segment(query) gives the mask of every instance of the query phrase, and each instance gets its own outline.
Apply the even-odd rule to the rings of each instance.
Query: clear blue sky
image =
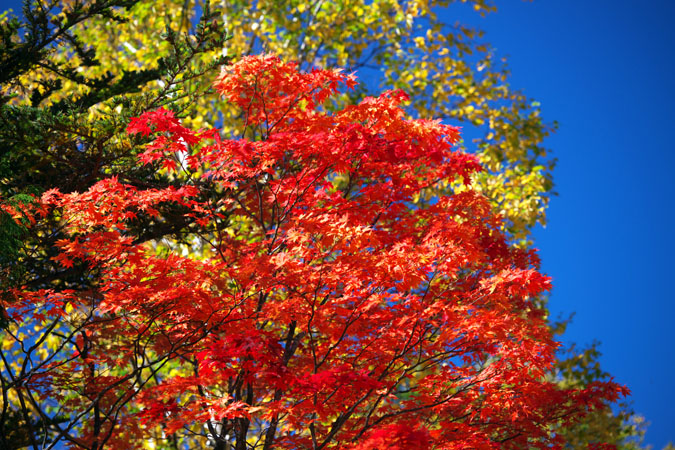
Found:
[[[675,442],[675,339],[672,329],[675,316],[675,262],[675,143],[675,0],[537,0],[531,2],[504,0],[496,2],[500,11],[483,19],[462,7],[454,6],[442,13],[446,22],[469,21],[487,31],[485,39],[493,44],[499,55],[507,57],[512,71],[511,86],[521,88],[529,96],[541,102],[545,120],[560,122],[559,131],[545,143],[559,160],[553,176],[559,195],[552,200],[548,214],[549,226],[536,232],[536,244],[543,260],[543,270],[555,279],[550,306],[554,315],[577,312],[564,340],[568,342],[589,343],[596,339],[601,342],[603,368],[632,390],[633,408],[651,422],[645,442],[660,450],[669,440]]]
[[[675,0],[537,0],[531,3],[518,0],[499,0],[499,12],[482,19],[458,4],[442,12],[445,22],[471,22],[487,31],[486,40],[492,43],[500,56],[507,56],[512,73],[511,84],[542,103],[544,118],[561,124],[558,132],[546,142],[559,162],[554,175],[557,193],[548,212],[549,226],[536,232],[536,244],[543,258],[543,270],[553,277],[555,286],[550,304],[553,315],[577,312],[564,341],[584,344],[600,339],[603,368],[631,389],[634,409],[650,421],[646,442],[659,450],[670,440],[675,441],[675,340],[671,328],[675,314],[674,282],[675,221],[675,147],[675,24]],[[20,1],[0,0],[1,10],[16,6]]]

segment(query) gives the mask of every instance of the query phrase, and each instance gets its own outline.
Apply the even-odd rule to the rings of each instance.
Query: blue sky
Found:
[[[657,450],[675,438],[675,391],[672,380],[675,369],[675,341],[672,329],[675,307],[673,291],[675,244],[673,225],[675,202],[675,151],[672,136],[675,126],[675,1],[577,0],[497,1],[499,11],[482,19],[465,8],[453,6],[441,14],[446,22],[468,21],[486,30],[485,39],[495,47],[498,55],[507,57],[512,71],[511,86],[521,88],[530,97],[541,102],[544,119],[559,122],[559,131],[545,142],[559,162],[553,176],[558,194],[552,201],[548,213],[548,227],[536,230],[535,239],[543,261],[543,270],[553,277],[554,285],[550,306],[554,315],[576,313],[563,340],[582,344],[600,340],[603,368],[632,390],[633,408],[651,422],[645,441]]]
[[[455,6],[441,12],[445,22],[471,22],[488,32],[485,37],[496,49],[498,56],[507,56],[512,73],[511,84],[542,104],[544,119],[559,122],[559,131],[545,142],[559,162],[553,177],[559,195],[552,200],[548,213],[548,227],[536,231],[535,237],[543,262],[543,270],[555,279],[550,305],[553,315],[576,313],[564,341],[586,344],[600,340],[603,368],[632,390],[633,408],[650,422],[646,442],[658,450],[675,438],[675,389],[670,381],[675,371],[675,340],[670,329],[675,317],[675,299],[673,294],[675,243],[673,224],[675,217],[675,156],[672,134],[675,129],[675,26],[675,0],[538,0],[534,1],[498,0],[499,12],[482,19],[465,7]],[[18,5],[19,1],[1,1],[2,10]]]

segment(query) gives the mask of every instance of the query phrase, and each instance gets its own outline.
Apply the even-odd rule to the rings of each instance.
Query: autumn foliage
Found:
[[[433,120],[407,119],[401,107],[408,97],[395,90],[334,112],[331,100],[341,86],[353,87],[354,77],[338,71],[316,69],[306,74],[272,56],[246,57],[223,70],[214,87],[242,112],[240,137],[224,138],[218,130],[188,130],[172,112],[162,108],[133,119],[128,128],[131,137],[144,142],[138,162],[166,171],[171,187],[134,186],[110,177],[83,193],[48,192],[31,206],[3,208],[19,221],[55,219],[68,237],[57,242],[60,265],[86,265],[97,289],[31,290],[21,286],[3,296],[4,307],[14,324],[54,323],[53,329],[36,331],[31,344],[55,340],[43,357],[13,374],[17,397],[34,404],[43,420],[49,416],[48,403],[71,421],[54,427],[51,436],[77,448],[135,448],[150,437],[173,437],[177,444],[201,437],[217,448],[258,449],[477,449],[555,448],[564,444],[550,426],[574,422],[591,410],[626,393],[614,383],[594,383],[584,390],[562,389],[549,378],[556,348],[543,314],[532,301],[550,287],[550,280],[539,272],[536,254],[511,246],[487,200],[470,188],[472,175],[482,169],[472,155],[452,150],[459,137],[458,129]],[[189,234],[174,242],[144,243],[132,232],[140,218],[163,222],[166,211],[179,212],[190,223]],[[426,202],[415,202],[420,191],[449,180],[455,190]]]

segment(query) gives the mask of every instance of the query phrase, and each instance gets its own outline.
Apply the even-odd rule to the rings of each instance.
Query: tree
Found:
[[[550,425],[570,424],[627,391],[613,382],[594,382],[584,389],[564,389],[544,377],[554,364],[556,345],[535,298],[549,287],[549,280],[538,272],[535,253],[510,246],[487,200],[472,189],[442,190],[433,201],[411,208],[416,194],[437,184],[468,185],[480,167],[476,158],[451,148],[459,139],[457,129],[432,120],[408,120],[399,105],[408,97],[396,90],[332,112],[328,107],[341,85],[354,86],[354,77],[332,70],[301,71],[273,56],[247,57],[228,67],[215,83],[218,91],[242,112],[241,138],[226,139],[215,129],[191,131],[167,108],[145,113],[130,122],[128,132],[151,138],[138,157],[144,165],[161,164],[175,184],[164,188],[136,187],[114,177],[102,180],[83,193],[50,190],[24,209],[5,204],[4,211],[25,226],[36,227],[49,217],[64,229],[55,260],[65,268],[82,263],[96,281],[91,291],[10,288],[13,301],[4,305],[16,325],[68,317],[69,309],[78,311],[79,324],[69,323],[70,335],[50,334],[61,340],[57,349],[10,381],[9,389],[32,404],[46,430],[80,448],[129,448],[161,428],[154,441],[178,447],[209,439],[216,448],[545,448],[562,444],[561,436],[550,432]],[[153,246],[139,238],[135,224],[148,218],[162,223],[165,203],[177,204],[195,225],[182,240],[205,249],[190,256],[171,246]],[[186,369],[173,375],[159,370],[170,359]],[[62,400],[54,416],[44,407],[56,398]],[[66,427],[57,423],[59,415],[78,419]],[[128,400],[136,396],[144,409],[134,412]]]

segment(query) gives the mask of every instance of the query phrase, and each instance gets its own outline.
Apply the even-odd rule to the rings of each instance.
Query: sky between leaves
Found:
[[[563,340],[582,344],[600,340],[603,367],[633,391],[634,409],[651,421],[645,442],[659,449],[675,437],[675,393],[670,378],[675,369],[675,347],[671,325],[675,316],[675,304],[671,287],[675,236],[672,232],[675,154],[670,136],[675,116],[675,30],[670,23],[675,14],[675,2],[664,0],[641,2],[633,0],[542,0],[531,2],[509,0],[498,3],[499,12],[481,19],[460,4],[437,12],[447,22],[461,21],[476,24],[487,32],[486,39],[496,48],[498,56],[506,56],[512,72],[512,85],[524,89],[527,95],[541,102],[545,120],[560,122],[559,131],[545,143],[559,160],[554,175],[558,196],[553,199],[548,212],[548,227],[536,231],[535,240],[543,261],[543,270],[554,278],[554,288],[550,304],[553,315],[577,313]],[[20,0],[2,1],[2,9],[20,10]]]

